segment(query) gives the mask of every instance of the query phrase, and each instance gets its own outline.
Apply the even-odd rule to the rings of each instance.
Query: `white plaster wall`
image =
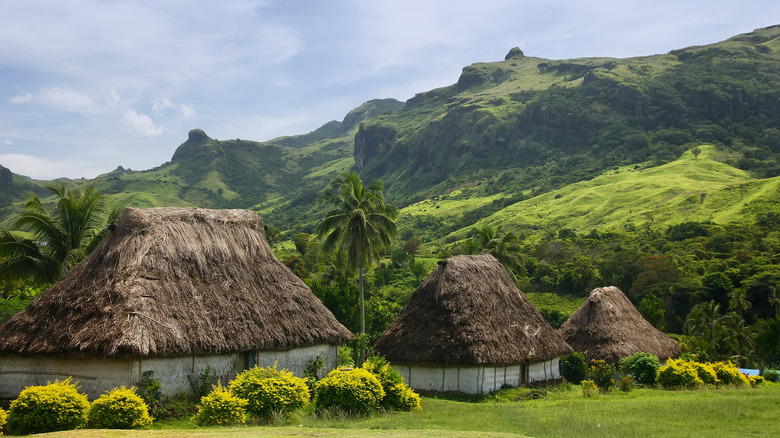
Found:
[[[194,390],[191,382],[195,382],[209,364],[213,375],[217,376],[226,386],[243,368],[243,364],[239,364],[239,353],[208,356],[164,358],[134,358],[116,359],[94,358],[78,359],[27,357],[5,355],[0,357],[0,398],[14,398],[27,386],[45,385],[56,380],[63,380],[69,377],[78,382],[81,392],[87,394],[90,399],[95,399],[105,392],[122,385],[127,387],[136,386],[145,371],[154,370],[154,378],[161,382],[161,394],[168,395]],[[301,348],[279,352],[255,352],[258,366],[273,366],[276,361],[279,369],[287,368],[298,376],[302,377],[304,368],[319,355],[323,360],[324,366],[321,372],[321,377],[338,365],[337,346],[323,345]]]
[[[421,390],[442,391],[444,376],[444,371],[443,367],[412,367],[410,369],[410,378],[408,382],[410,387]]]
[[[504,383],[512,387],[518,387],[522,382],[522,377],[523,367],[520,365],[514,365],[505,367],[505,372]]]
[[[25,387],[43,385],[56,380],[63,381],[69,377],[80,386],[81,393],[86,393],[91,399],[96,398],[104,392],[118,386],[124,385],[128,387],[134,385],[135,367],[131,359],[52,359],[30,358],[15,356],[1,356],[0,361],[0,398],[16,398]]]
[[[559,358],[555,358],[549,361],[533,363],[529,364],[529,382],[543,381],[560,378],[559,364],[560,360]]]
[[[455,368],[459,374],[459,379],[456,385],[446,387],[441,389],[441,391],[446,392],[452,391],[455,392],[461,392],[471,394],[480,394],[483,376],[483,371],[482,367],[446,367],[451,369]]]
[[[483,376],[481,389],[481,393],[488,393],[493,392],[498,389],[500,389],[501,383],[497,385],[496,376],[497,367],[483,367],[482,370]],[[499,367],[501,374],[501,378],[503,379],[503,367]]]
[[[338,350],[337,346],[326,344],[321,344],[313,346],[297,348],[285,351],[259,351],[256,355],[256,363],[258,367],[267,367],[276,365],[278,370],[285,369],[291,371],[295,376],[303,377],[304,371],[312,361],[316,360],[317,356],[323,358],[323,367],[319,373],[319,377],[322,378],[327,375],[330,371],[338,366]]]
[[[410,364],[391,364],[398,370],[410,387],[417,390],[447,392],[459,392],[471,394],[480,394],[493,392],[499,390],[504,385],[515,387],[521,384],[560,378],[559,367],[559,358],[553,360],[525,365],[500,366],[496,367],[468,366],[445,366]],[[526,369],[528,381],[526,382]]]

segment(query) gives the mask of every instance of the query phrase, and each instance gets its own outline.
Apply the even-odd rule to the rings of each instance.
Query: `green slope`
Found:
[[[602,231],[650,226],[662,229],[670,225],[688,221],[725,223],[754,221],[757,215],[771,211],[780,211],[780,177],[756,179],[744,171],[717,160],[724,155],[712,145],[704,145],[699,148],[701,152],[697,159],[689,150],[672,163],[650,168],[641,168],[637,165],[614,169],[588,181],[584,181],[512,204],[475,222],[473,226],[502,225],[505,229],[535,233],[539,230],[555,230],[567,227],[581,234],[593,229]],[[413,204],[401,210],[401,222],[413,222],[415,217],[437,216],[447,225],[457,222],[459,216],[504,198],[504,194],[485,196],[464,197],[462,191],[458,190],[448,194]],[[442,242],[449,242],[469,236],[472,225],[454,230],[442,238]]]
[[[780,208],[780,177],[756,180],[746,172],[714,160],[718,153],[713,146],[702,146],[697,160],[690,151],[674,162],[648,169],[619,169],[589,181],[584,181],[510,206],[482,221],[494,223],[504,223],[513,228],[530,228],[535,225],[544,228],[569,228],[579,232],[623,228],[626,224],[664,226],[687,221],[709,221],[721,223],[755,219],[756,214]]]

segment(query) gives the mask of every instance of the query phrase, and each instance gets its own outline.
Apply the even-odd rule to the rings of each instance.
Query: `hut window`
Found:
[[[254,350],[249,352],[244,352],[240,353],[240,362],[244,370],[252,368],[256,365],[255,354]]]

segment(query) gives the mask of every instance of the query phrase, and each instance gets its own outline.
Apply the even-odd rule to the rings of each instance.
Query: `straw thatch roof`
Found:
[[[96,250],[58,282],[0,328],[0,354],[116,357],[204,355],[257,350],[282,350],[324,343],[341,344],[353,336],[311,292],[308,287],[275,257],[265,239],[263,223],[255,213],[243,210],[212,210],[188,208],[162,208],[144,209],[126,208],[115,223],[115,228]]]
[[[374,350],[392,362],[464,365],[510,365],[549,360],[572,351],[569,347],[516,286],[503,266],[493,256],[486,254],[473,256],[458,256],[439,262],[438,266],[414,292],[396,319],[375,343]]]
[[[588,360],[599,359],[615,364],[621,359],[638,352],[652,353],[662,360],[681,355],[681,350],[678,344],[646,321],[619,288],[611,286],[592,290],[588,298],[558,331],[573,349],[585,353]]]

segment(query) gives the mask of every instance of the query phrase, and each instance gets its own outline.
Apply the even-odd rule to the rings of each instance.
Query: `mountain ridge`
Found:
[[[256,211],[269,223],[290,232],[310,231],[319,214],[316,200],[320,191],[337,173],[356,167],[365,180],[378,179],[384,182],[387,200],[403,207],[460,190],[463,197],[475,200],[457,220],[474,224],[512,204],[598,177],[608,169],[638,166],[649,168],[671,163],[696,146],[713,143],[721,149],[722,161],[759,179],[773,178],[780,173],[780,26],[770,26],[717,43],[674,50],[666,54],[624,58],[584,58],[557,60],[529,57],[512,48],[503,61],[472,64],[464,68],[456,84],[419,93],[404,103],[393,99],[373,99],[353,109],[340,122],[332,121],[309,133],[259,142],[239,139],[216,141],[199,129],[193,129],[168,162],[146,171],[130,171],[120,168],[91,180],[74,180],[73,185],[93,184],[120,203],[134,206],[183,205],[217,208],[248,208]],[[11,215],[11,203],[24,200],[18,189],[2,205],[1,216]]]

